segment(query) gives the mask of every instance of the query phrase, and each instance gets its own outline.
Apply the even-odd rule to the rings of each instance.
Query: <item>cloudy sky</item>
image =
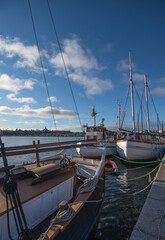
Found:
[[[165,34],[164,28],[165,24],[165,2],[161,0],[156,1],[150,0],[110,0],[69,0],[49,0],[50,7],[58,35],[65,67],[62,60],[48,7],[47,0],[30,0],[40,52],[39,56],[29,8],[28,0],[2,0],[0,10],[0,129],[43,129],[45,126],[50,129],[54,129],[56,124],[57,129],[67,129],[76,130],[80,129],[79,119],[76,113],[76,103],[80,118],[82,124],[93,124],[91,113],[94,105],[98,113],[97,118],[98,125],[105,117],[105,125],[110,128],[116,126],[118,111],[118,102],[120,101],[122,112],[126,103],[127,112],[124,124],[131,124],[131,112],[129,88],[129,48],[132,52],[133,78],[135,86],[135,108],[136,116],[140,109],[140,99],[144,98],[144,74],[147,74],[150,91],[152,95],[149,106],[152,121],[156,120],[155,106],[161,121],[165,118],[163,106],[165,102]],[[144,111],[144,120],[146,120],[145,109],[145,103],[143,103]],[[65,66],[70,81],[70,84],[66,75]],[[153,100],[155,105],[151,105]],[[42,65],[40,60],[41,55]],[[74,95],[73,100],[72,91]]]

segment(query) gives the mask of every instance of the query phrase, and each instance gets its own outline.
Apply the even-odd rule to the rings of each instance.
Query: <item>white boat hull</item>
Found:
[[[126,140],[120,140],[118,141],[117,142],[117,151],[120,156],[120,157],[124,158],[128,160],[141,161],[149,160],[158,159],[163,147],[163,144],[158,144],[145,142]]]
[[[64,200],[69,201],[73,196],[73,189],[74,179],[73,177],[45,192],[31,200],[27,202],[22,205],[26,219],[28,227],[31,229],[33,228],[41,222],[47,217],[51,214],[58,209],[59,205],[60,202]],[[1,240],[5,240],[9,239],[7,225],[7,213],[1,216],[0,217],[0,238]],[[10,210],[9,212],[10,224],[11,233],[13,240],[19,239],[18,238],[17,232],[16,229],[13,214]]]
[[[99,145],[95,146],[89,146],[80,148],[76,148],[78,154],[84,157],[89,158],[101,158],[102,154],[102,152],[104,148],[102,145]],[[106,143],[105,146],[106,146],[106,150],[105,155],[107,156],[111,156],[115,154],[117,154],[116,143]]]

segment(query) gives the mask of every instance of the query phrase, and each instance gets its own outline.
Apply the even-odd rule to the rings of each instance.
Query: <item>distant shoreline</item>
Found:
[[[63,131],[51,131],[46,128],[42,130],[23,130],[19,129],[13,130],[0,130],[0,135],[3,136],[34,136],[53,137],[82,137],[86,134],[83,132],[79,132]]]

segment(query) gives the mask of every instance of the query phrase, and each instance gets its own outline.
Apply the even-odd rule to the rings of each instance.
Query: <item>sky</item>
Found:
[[[129,90],[129,50],[131,50],[133,73],[135,105],[135,120],[140,110],[140,102],[143,101],[143,122],[147,120],[145,107],[144,82],[144,74],[146,74],[149,87],[149,108],[150,119],[153,127],[158,115],[161,123],[165,118],[164,106],[165,102],[165,29],[165,0],[159,0],[75,0],[49,0],[49,3],[59,40],[62,54],[65,64],[64,66],[46,0],[30,0],[33,17],[40,53],[38,51],[29,8],[28,0],[0,0],[0,129],[44,129],[80,131],[80,124],[93,124],[94,120],[91,114],[94,105],[97,113],[96,118],[97,124],[101,123],[102,118],[106,119],[103,124],[109,129],[116,129],[118,121],[118,102],[121,106],[121,120],[125,106],[127,111],[124,121],[123,128],[130,127],[132,122],[131,109],[131,98]],[[66,66],[68,79],[65,71]],[[77,114],[78,110],[80,122]]]

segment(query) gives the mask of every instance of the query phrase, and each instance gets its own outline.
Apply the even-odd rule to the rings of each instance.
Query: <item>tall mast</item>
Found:
[[[143,134],[143,106],[141,101],[141,131]]]
[[[131,50],[129,50],[129,55],[130,69],[130,81],[131,93],[131,97],[132,111],[132,117],[133,131],[135,131],[135,121],[134,106],[134,98],[133,89],[133,85],[132,70],[131,55]]]
[[[159,116],[157,112],[157,130],[159,133]]]
[[[120,101],[118,101],[118,131],[120,135],[120,114],[121,110],[120,105]]]
[[[139,113],[137,113],[137,129],[139,133]]]
[[[150,124],[149,115],[148,100],[148,86],[147,79],[147,75],[146,74],[144,75],[145,89],[146,100],[147,114],[147,124],[148,132],[150,132]]]

